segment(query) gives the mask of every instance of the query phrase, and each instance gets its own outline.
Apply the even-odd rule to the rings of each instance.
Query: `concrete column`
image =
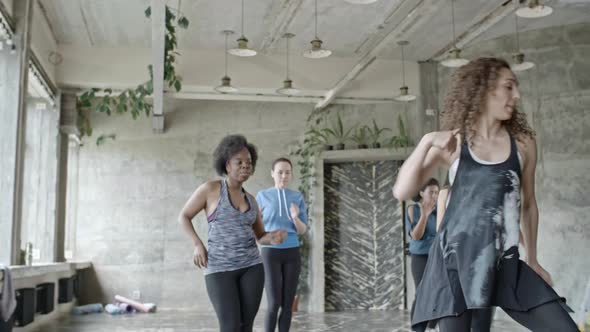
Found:
[[[77,125],[78,117],[76,105],[76,95],[72,93],[62,93],[60,100],[60,132],[59,147],[60,151],[59,160],[59,174],[57,218],[56,239],[61,239],[60,243],[61,247],[56,248],[60,259],[69,259],[73,258],[75,245],[77,205],[78,167],[78,156],[80,140],[80,133]]]
[[[3,61],[0,61],[0,181],[0,242],[0,262],[16,265],[19,261],[20,237],[20,229],[22,209],[22,192],[24,153],[24,146],[26,127],[26,117],[25,98],[27,93],[28,71],[33,0],[20,0],[14,2],[13,14],[16,25],[16,32],[13,37],[16,48],[16,54],[10,54],[6,47],[0,54]]]
[[[61,92],[56,97],[56,105],[54,106],[54,110],[57,114],[57,122],[52,136],[55,143],[55,178],[53,184],[53,190],[55,199],[53,204],[55,220],[54,227],[55,240],[52,248],[55,262],[65,262],[64,250],[65,232],[65,220],[62,207],[64,204],[61,190],[63,186],[61,183],[67,181],[67,175],[64,175],[62,171],[64,151],[63,146],[63,142],[64,138],[61,132],[61,113]],[[67,149],[66,151],[65,157],[67,162]]]
[[[418,62],[420,89],[420,97],[421,95],[419,106],[420,121],[422,124],[421,133],[420,137],[429,132],[439,130],[439,123],[438,119],[440,107],[438,101],[438,72],[437,70],[438,62],[429,61]]]

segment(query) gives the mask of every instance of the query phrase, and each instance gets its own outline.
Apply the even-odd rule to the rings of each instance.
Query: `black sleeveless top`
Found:
[[[519,260],[518,248],[520,224],[520,190],[521,170],[517,154],[517,146],[514,138],[510,136],[510,153],[508,159],[502,162],[493,164],[482,164],[473,159],[466,142],[462,144],[459,166],[451,190],[452,194],[438,233],[431,248],[423,278],[417,289],[415,310],[412,322],[414,326],[422,325],[427,321],[447,316],[457,316],[469,309],[484,308],[495,306],[522,311],[526,311],[536,306],[559,298],[550,286],[525,263]]]

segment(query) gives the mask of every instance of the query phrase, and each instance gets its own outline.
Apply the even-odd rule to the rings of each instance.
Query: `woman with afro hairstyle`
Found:
[[[551,287],[552,281],[550,275],[537,261],[538,210],[534,191],[537,151],[534,133],[527,123],[525,115],[516,108],[520,97],[518,81],[506,61],[496,58],[479,58],[455,71],[442,115],[443,131],[426,133],[400,170],[392,192],[398,200],[410,199],[439,166],[449,169],[450,199],[432,247],[423,277],[418,287],[412,326],[415,331],[424,331],[428,321],[438,319],[440,332],[468,332],[474,310],[498,306],[520,324],[533,331],[579,331],[564,307],[563,301]],[[518,251],[519,231],[522,226],[526,251],[526,263],[520,260]]]
[[[214,152],[214,169],[224,179],[207,181],[199,186],[186,203],[179,215],[179,220],[184,230],[190,237],[194,246],[194,254],[193,261],[196,266],[204,269],[206,288],[219,322],[221,332],[252,331],[254,320],[260,304],[264,285],[264,269],[256,242],[263,245],[276,245],[282,243],[287,235],[286,231],[280,229],[266,233],[255,198],[243,189],[243,184],[253,174],[257,159],[256,147],[248,142],[243,135],[230,135],[223,138]],[[207,248],[197,234],[192,224],[192,219],[204,209],[209,227]]]

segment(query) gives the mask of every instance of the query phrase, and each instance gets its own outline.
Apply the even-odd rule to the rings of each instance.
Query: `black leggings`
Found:
[[[265,332],[274,332],[278,321],[279,332],[285,332],[289,331],[291,322],[293,301],[296,293],[301,267],[301,259],[298,247],[285,249],[262,248],[261,253],[265,270],[265,287],[268,307],[265,322]],[[282,310],[279,317],[279,308]]]
[[[259,307],[262,295],[264,284],[264,268],[262,264],[258,264],[253,266],[232,271],[213,273],[205,276],[206,287],[211,302],[217,315],[221,332],[251,332],[253,329],[253,323]]]
[[[412,277],[413,277],[415,288],[416,290],[423,276],[426,265],[428,259],[428,255],[421,255],[411,254],[411,263],[410,261]],[[415,297],[412,304],[411,309],[410,317],[413,317],[415,306]],[[428,323],[428,327],[432,328],[436,325],[436,321],[432,321]]]
[[[577,332],[579,331],[575,323],[566,311],[556,300],[539,306],[525,312],[504,309],[505,312],[521,325],[534,332]],[[469,332],[473,315],[473,310],[468,310],[459,316],[445,317],[439,319],[439,324],[440,332]]]
[[[493,318],[495,312],[495,308],[484,308],[482,309],[476,309],[472,310],[471,328],[471,332],[490,332]]]

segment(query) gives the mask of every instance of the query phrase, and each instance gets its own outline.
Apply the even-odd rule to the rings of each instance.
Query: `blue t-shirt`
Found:
[[[416,255],[428,255],[431,246],[433,242],[436,235],[436,209],[429,215],[424,233],[420,240],[414,240],[411,235],[412,231],[417,224],[421,216],[420,206],[416,204],[409,207],[408,209],[413,209],[413,217],[411,222],[409,217],[409,213],[406,213],[406,226],[408,233],[410,237],[410,241],[409,250],[411,254]]]
[[[299,207],[299,219],[307,225],[307,214],[303,195],[297,191],[286,189],[278,189],[274,187],[260,191],[256,196],[256,200],[262,213],[262,219],[264,224],[265,230],[269,232],[274,230],[283,229],[288,232],[288,237],[281,245],[264,245],[263,247],[283,249],[297,247],[299,247],[299,241],[297,231],[294,223],[290,215],[290,206],[292,202]]]

